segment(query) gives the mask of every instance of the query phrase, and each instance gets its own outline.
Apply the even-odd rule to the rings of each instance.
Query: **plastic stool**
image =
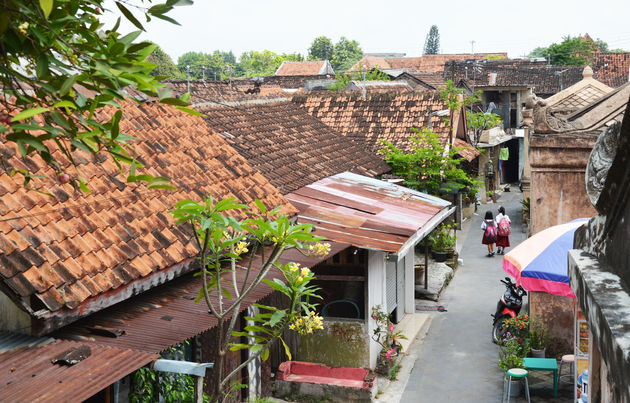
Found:
[[[525,390],[528,403],[531,403],[530,398],[529,388],[528,381],[528,371],[524,369],[520,368],[512,368],[507,371],[508,378],[508,382],[507,401],[509,403],[510,399],[511,385],[512,378],[518,378],[525,381]]]
[[[567,355],[563,355],[561,360],[560,367],[558,373],[559,377],[559,381],[562,381],[568,383],[573,383],[574,371],[575,356],[573,354],[569,354]],[[562,371],[563,365],[566,363],[570,365],[570,370],[569,374],[562,375]],[[568,378],[571,380],[562,379],[564,378]]]

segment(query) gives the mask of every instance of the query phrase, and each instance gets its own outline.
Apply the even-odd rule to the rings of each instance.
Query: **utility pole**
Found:
[[[473,40],[471,42],[471,53],[474,54],[474,43],[477,41]]]
[[[189,94],[190,90],[190,66],[188,65],[186,66],[187,78],[187,91]]]
[[[366,74],[367,66],[364,66],[363,69],[363,82],[362,97],[365,101],[366,97]]]
[[[205,67],[202,67],[202,81],[205,82]]]

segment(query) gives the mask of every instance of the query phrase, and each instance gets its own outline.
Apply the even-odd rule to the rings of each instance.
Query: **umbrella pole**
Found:
[[[425,262],[424,281],[424,287],[426,291],[428,288],[428,261],[429,251],[428,242],[425,238],[425,249],[424,253],[425,257]]]

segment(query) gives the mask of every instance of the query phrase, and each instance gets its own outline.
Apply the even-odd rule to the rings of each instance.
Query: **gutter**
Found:
[[[393,261],[399,261],[406,255],[408,251],[416,245],[420,240],[425,238],[430,233],[447,218],[453,214],[456,210],[456,207],[450,207],[443,210],[432,218],[419,230],[406,241],[398,251],[396,254],[388,254],[388,260]]]

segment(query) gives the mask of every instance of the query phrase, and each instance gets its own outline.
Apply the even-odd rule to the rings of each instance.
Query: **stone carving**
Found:
[[[602,133],[597,140],[590,155],[585,177],[587,194],[593,206],[597,206],[600,195],[604,187],[607,175],[614,159],[617,151],[621,123],[616,122]]]

